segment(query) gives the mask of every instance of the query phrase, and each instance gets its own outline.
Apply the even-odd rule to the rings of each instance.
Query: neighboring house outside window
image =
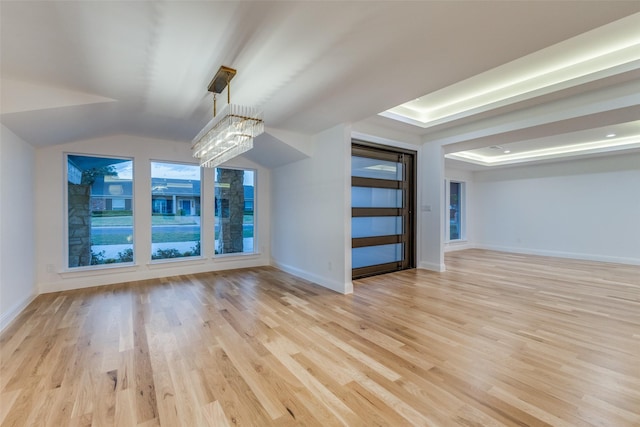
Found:
[[[201,256],[201,224],[200,220],[201,204],[201,171],[200,166],[165,162],[151,162],[152,228],[152,260],[158,260],[172,258],[195,257]]]

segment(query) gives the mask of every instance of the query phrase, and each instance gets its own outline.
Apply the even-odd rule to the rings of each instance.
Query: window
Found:
[[[446,203],[447,209],[446,216],[448,217],[448,221],[446,222],[448,230],[448,240],[451,241],[462,240],[465,238],[464,233],[464,182],[448,181],[447,195],[448,203]]]
[[[192,257],[201,255],[201,227],[200,218],[201,170],[199,166],[174,163],[156,162],[151,162],[151,173],[152,249],[151,259],[156,260],[172,258]]]
[[[254,214],[255,198],[255,170],[216,168],[215,173],[214,200],[215,206],[214,210],[215,214],[214,226],[215,254],[253,253],[255,241],[255,218]]]
[[[116,198],[112,199],[112,210],[125,210],[125,199],[120,198],[118,199],[114,199]]]
[[[68,268],[74,268],[95,265],[133,262],[133,213],[132,209],[133,191],[133,163],[132,159],[101,157],[68,154],[67,159],[67,230]]]

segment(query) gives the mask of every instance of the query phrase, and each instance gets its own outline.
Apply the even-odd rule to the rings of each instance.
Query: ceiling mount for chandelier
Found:
[[[193,141],[192,148],[193,156],[200,159],[200,167],[215,167],[253,148],[253,139],[264,132],[263,114],[255,108],[230,103],[230,81],[236,75],[236,70],[222,65],[208,86],[208,91],[213,93],[213,118],[198,134]],[[227,88],[227,103],[218,114],[217,110],[217,100],[216,95],[221,93]]]

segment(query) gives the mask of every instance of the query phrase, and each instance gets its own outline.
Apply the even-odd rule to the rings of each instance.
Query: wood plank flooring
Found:
[[[447,273],[414,270],[357,280],[354,295],[339,295],[269,267],[174,277],[105,287],[40,295],[0,337],[0,425],[5,426],[334,426],[425,426],[640,426],[640,267],[575,261],[474,250],[446,254]]]

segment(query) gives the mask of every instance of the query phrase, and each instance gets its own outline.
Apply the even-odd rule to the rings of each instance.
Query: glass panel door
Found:
[[[378,245],[361,247],[352,249],[352,268],[355,269],[377,265],[402,262],[403,258],[403,243],[398,243],[396,244]]]
[[[382,236],[395,235],[402,234],[403,230],[403,217],[401,216],[378,217],[372,216],[366,217],[356,217],[352,218],[352,237],[355,238]]]
[[[414,164],[415,152],[403,151],[353,142],[352,151],[352,274],[354,278],[400,270],[415,267],[414,220],[413,208],[415,197],[415,179]]]
[[[390,161],[356,156],[352,156],[352,176],[359,177],[394,180],[402,180],[403,174],[402,164],[395,161]]]
[[[370,187],[360,187],[352,186],[352,207],[357,207],[370,208],[375,207],[402,208],[403,198],[403,191],[400,189],[378,188]]]

